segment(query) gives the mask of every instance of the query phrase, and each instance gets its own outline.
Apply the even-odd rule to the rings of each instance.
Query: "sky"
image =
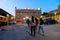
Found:
[[[41,8],[42,12],[47,12],[57,9],[59,4],[60,4],[60,0],[0,0],[0,8],[1,8],[9,13],[14,16],[15,16],[15,7],[18,9],[22,9],[27,8],[34,9]]]

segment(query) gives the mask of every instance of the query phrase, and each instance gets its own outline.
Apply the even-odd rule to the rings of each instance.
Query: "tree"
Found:
[[[47,15],[48,13],[47,12],[43,12],[42,16],[43,15]]]

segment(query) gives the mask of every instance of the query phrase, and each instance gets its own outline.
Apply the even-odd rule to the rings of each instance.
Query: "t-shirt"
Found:
[[[41,18],[40,20],[40,25],[42,25],[43,24],[43,20]]]

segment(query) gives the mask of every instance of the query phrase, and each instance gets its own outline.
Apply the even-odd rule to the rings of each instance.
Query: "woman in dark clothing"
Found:
[[[44,37],[44,35],[43,24],[44,23],[42,19],[41,17],[39,27],[39,33],[41,29],[42,32]]]
[[[35,31],[36,27],[35,24],[35,20],[34,16],[32,16],[31,25],[31,34],[32,36],[32,32],[35,37],[36,29]]]

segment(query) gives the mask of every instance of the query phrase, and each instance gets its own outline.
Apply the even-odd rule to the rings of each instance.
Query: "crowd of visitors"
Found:
[[[37,17],[32,16],[30,21],[29,19],[26,20],[26,24],[27,22],[29,29],[30,27],[31,34],[32,36],[33,34],[34,38],[37,30],[37,28],[39,28],[38,32],[39,34],[41,30],[42,32],[43,37],[44,35],[43,24],[43,19],[41,17],[38,21]]]

